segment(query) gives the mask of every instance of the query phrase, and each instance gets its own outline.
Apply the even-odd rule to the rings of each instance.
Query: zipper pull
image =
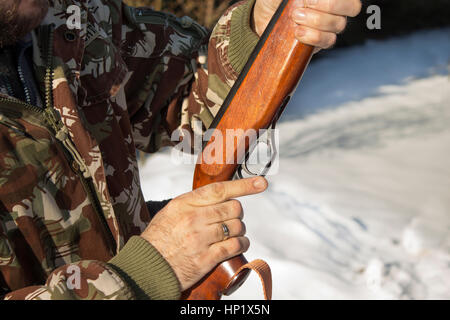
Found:
[[[71,140],[69,136],[69,131],[67,127],[63,124],[61,124],[59,129],[56,132],[55,137],[60,141],[61,141],[65,148],[69,151],[73,158],[72,167],[76,172],[81,172],[86,179],[91,178],[91,175],[86,165],[84,160],[81,155],[77,150],[75,146]]]
[[[68,139],[69,135],[69,134],[68,130],[66,126],[63,126],[63,127],[57,131],[56,135],[55,135],[57,139],[63,142]]]
[[[47,107],[44,111],[44,117],[47,123],[51,126],[55,133],[56,133],[60,130],[62,126],[61,118],[59,112],[52,107]]]

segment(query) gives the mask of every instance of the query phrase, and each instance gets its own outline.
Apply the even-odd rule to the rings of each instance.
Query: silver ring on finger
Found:
[[[224,223],[222,223],[222,228],[224,237],[223,240],[224,241],[228,239],[229,239],[230,235],[230,232],[228,226]]]

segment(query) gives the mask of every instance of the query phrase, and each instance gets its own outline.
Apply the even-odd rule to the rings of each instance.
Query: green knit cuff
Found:
[[[228,49],[228,57],[232,67],[237,73],[241,72],[248,60],[252,52],[256,46],[259,40],[259,36],[251,29],[251,21],[253,8],[256,0],[249,0],[244,3],[233,10],[231,21],[230,43]]]
[[[179,299],[181,295],[180,284],[172,268],[157,250],[147,241],[141,237],[137,236],[132,236],[120,252],[108,262],[108,263],[134,291],[137,300],[143,300],[148,299],[155,300],[175,300]]]

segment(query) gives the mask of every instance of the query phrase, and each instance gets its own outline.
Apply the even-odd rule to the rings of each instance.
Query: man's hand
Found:
[[[332,47],[335,43],[338,34],[344,31],[347,21],[346,17],[353,17],[359,14],[361,10],[361,0],[295,0],[296,10],[293,11],[292,19],[297,25],[294,32],[298,40],[305,44],[314,46],[318,49],[324,49]],[[253,17],[254,27],[257,34],[261,36],[282,0],[257,0],[254,8]]]
[[[246,230],[242,221],[243,215],[243,210],[240,202],[234,198],[263,192],[267,187],[267,181],[261,177],[211,184],[180,196],[174,199],[156,215],[141,236],[152,244],[170,264],[179,280],[183,291],[194,285],[218,264],[248,250],[250,243],[248,238],[244,236]],[[224,239],[223,222],[229,228],[229,239]]]

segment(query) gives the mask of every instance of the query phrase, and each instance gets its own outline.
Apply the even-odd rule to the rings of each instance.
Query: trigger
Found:
[[[256,143],[252,149],[248,151],[246,155],[243,163],[237,169],[235,178],[241,179],[256,176],[265,176],[270,169],[278,154],[275,141],[275,132],[276,122],[274,121],[271,126],[267,131],[267,139],[265,140],[257,139]],[[259,172],[255,172],[249,168],[249,161],[250,157],[253,152],[258,151],[258,147],[262,144],[266,144],[268,148],[269,160]]]

